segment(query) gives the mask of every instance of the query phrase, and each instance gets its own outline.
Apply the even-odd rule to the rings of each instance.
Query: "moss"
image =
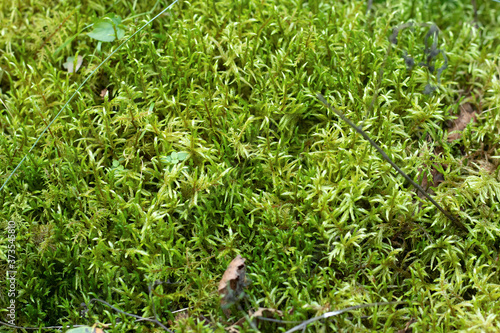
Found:
[[[32,2],[3,1],[0,5],[1,36],[0,93],[4,106],[0,112],[0,179],[2,185],[24,156],[28,157],[0,193],[2,227],[15,220],[17,254],[17,324],[21,326],[114,323],[112,331],[137,330],[155,326],[123,317],[101,304],[94,304],[83,318],[80,304],[96,297],[130,313],[153,317],[153,302],[160,321],[186,331],[211,331],[205,317],[216,327],[228,326],[219,304],[217,285],[228,263],[238,254],[245,257],[251,284],[247,291],[249,306],[282,309],[285,320],[300,321],[330,311],[367,303],[401,300],[408,304],[364,308],[311,325],[309,329],[396,331],[410,325],[415,331],[498,330],[497,305],[500,207],[499,165],[500,89],[498,73],[499,4],[479,1],[476,22],[472,3],[443,1],[374,1],[369,12],[365,1],[306,2],[302,1],[181,1],[118,50],[86,83],[29,154],[30,147],[86,77],[124,40],[101,44],[85,34],[92,23],[110,12],[121,17],[127,38],[161,10],[155,1],[107,4],[103,2]],[[413,189],[367,142],[314,97],[320,94],[367,132],[412,179],[419,181],[420,170],[435,165],[445,180],[433,188],[433,198],[468,227],[466,236],[429,202],[418,199]],[[458,141],[449,144],[444,136],[460,105],[467,102],[479,113],[478,122],[469,124]],[[67,73],[63,64],[76,55],[84,56],[82,67],[75,73]],[[7,263],[8,237],[0,241],[1,262]],[[190,307],[188,319],[176,319],[175,310]],[[274,324],[262,330],[284,331],[292,325]],[[391,43],[391,34],[399,26],[398,43]],[[0,304],[5,309],[10,299],[3,292]],[[0,276],[6,276],[7,264],[1,264]],[[147,286],[162,281],[151,294]],[[243,331],[253,330],[247,322]]]

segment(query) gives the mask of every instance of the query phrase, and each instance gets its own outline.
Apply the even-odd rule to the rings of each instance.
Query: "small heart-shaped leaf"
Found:
[[[121,23],[121,17],[113,14],[109,14],[96,21],[93,26],[93,30],[86,35],[99,41],[106,42],[112,42],[116,39],[120,39],[124,36],[125,32],[122,28]]]

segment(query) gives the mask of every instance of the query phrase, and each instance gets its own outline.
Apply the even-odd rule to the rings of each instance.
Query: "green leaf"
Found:
[[[93,30],[86,35],[99,41],[106,42],[112,42],[116,39],[120,39],[124,36],[125,32],[122,28],[121,23],[121,17],[111,13],[96,21],[93,26]]]
[[[74,328],[67,331],[65,332],[68,333],[100,333],[105,332],[99,328],[94,328],[87,326],[81,326],[83,327]]]
[[[103,19],[108,19],[112,21],[114,25],[118,26],[120,25],[122,20],[120,16],[115,15],[114,13],[111,13],[104,16]]]
[[[161,155],[160,160],[162,163],[170,164],[172,161],[170,156],[162,156]]]
[[[179,161],[183,161],[183,160],[187,159],[187,158],[189,155],[189,153],[185,152],[178,152],[177,154],[177,158]]]

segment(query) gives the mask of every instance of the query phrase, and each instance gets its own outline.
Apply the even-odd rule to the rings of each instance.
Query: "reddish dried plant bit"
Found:
[[[248,286],[250,280],[247,278],[246,273],[245,259],[238,255],[232,260],[224,274],[219,284],[218,291],[221,296],[221,304],[226,314],[230,313],[226,307],[229,306],[238,300],[243,293],[244,288]]]
[[[460,106],[460,112],[457,119],[453,121],[448,132],[448,139],[447,137],[448,142],[453,142],[451,141],[457,140],[461,138],[462,134],[461,132],[465,129],[470,122],[476,122],[477,112],[473,110],[471,103],[465,103]]]

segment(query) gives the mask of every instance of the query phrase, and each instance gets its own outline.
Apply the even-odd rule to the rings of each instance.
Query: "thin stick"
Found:
[[[294,332],[300,330],[305,330],[308,324],[319,320],[324,319],[344,313],[353,310],[369,307],[378,306],[382,306],[396,304],[403,304],[407,302],[401,301],[395,301],[393,302],[382,302],[358,305],[335,311],[329,312],[317,317],[312,318],[303,322],[299,325],[298,325],[287,331],[284,333],[289,333]]]
[[[151,319],[142,317],[134,314],[128,313],[117,308],[113,306],[107,302],[96,298],[92,298],[94,299],[91,299],[89,304],[96,301],[108,306],[117,312],[118,312],[125,315],[145,321],[148,321],[154,323],[158,325],[166,331],[170,333],[174,332],[170,330],[164,325],[155,318],[156,319]]]
[[[382,148],[375,143],[361,128],[357,126],[353,123],[340,111],[331,106],[319,92],[316,96],[324,105],[334,112],[345,122],[368,141],[372,147],[374,147],[388,163],[390,163],[393,168],[409,182],[443,213],[446,217],[462,229],[467,231],[467,229],[464,225],[445,210],[419,185],[415,182],[403,171],[396,165],[382,149]]]

